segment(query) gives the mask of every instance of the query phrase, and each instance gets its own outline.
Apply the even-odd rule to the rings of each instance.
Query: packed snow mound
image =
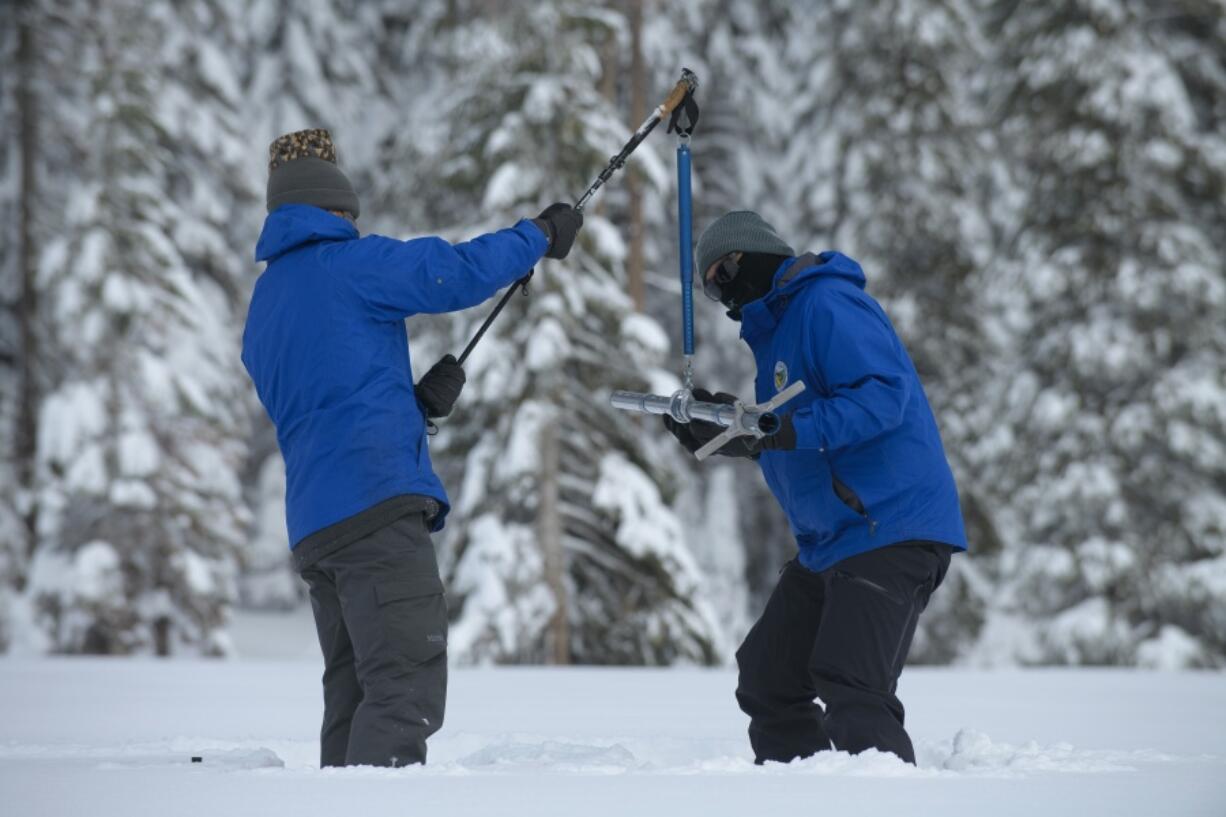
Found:
[[[545,739],[537,742],[503,741],[494,741],[484,748],[458,761],[458,765],[474,769],[493,767],[502,768],[528,767],[558,771],[590,772],[608,771],[612,772],[628,770],[638,765],[634,755],[619,744],[608,746],[592,745]]]
[[[270,768],[284,768],[285,764],[275,752],[265,748],[250,750],[236,748],[201,750],[193,754],[171,751],[153,754],[137,754],[123,759],[104,762],[98,767],[102,769],[124,769],[168,765],[191,765],[206,768],[236,770]]]
[[[993,741],[988,735],[969,729],[961,729],[949,743],[930,748],[923,758],[918,759],[921,767],[938,766],[942,769],[973,774],[1022,774],[1030,772],[1065,772],[1088,773],[1133,771],[1141,764],[1174,761],[1175,757],[1151,750],[1115,751],[1078,749],[1066,741],[1045,746],[1031,740],[1021,745]]]

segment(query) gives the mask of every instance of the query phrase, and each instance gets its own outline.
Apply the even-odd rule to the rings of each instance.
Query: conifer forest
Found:
[[[269,142],[290,130],[327,127],[361,199],[360,232],[466,240],[577,197],[687,67],[700,77],[701,118],[692,136],[694,235],[727,210],[754,209],[800,252],[836,249],[856,259],[917,364],[953,469],[970,542],[922,619],[910,657],[913,664],[1216,667],[1226,666],[1226,4],[1219,0],[798,0],[542,0],[526,3],[479,0],[0,0],[0,650],[16,654],[232,656],[234,611],[300,609],[307,593],[288,561],[284,461],[238,354],[264,215]],[[669,394],[681,385],[675,137],[659,127],[594,199],[570,257],[541,263],[525,297],[516,296],[465,365],[468,385],[428,446],[453,507],[436,545],[449,599],[453,662],[506,664],[727,665],[797,544],[753,461],[689,457],[657,421],[610,408],[613,389]],[[733,322],[696,290],[695,384],[751,397],[755,365]],[[414,366],[462,349],[494,303],[461,312],[408,319]]]

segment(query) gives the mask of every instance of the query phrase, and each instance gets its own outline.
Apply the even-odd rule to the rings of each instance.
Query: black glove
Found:
[[[688,424],[679,423],[666,414],[661,416],[665,428],[691,453],[696,452],[703,444],[696,439],[691,427],[701,421]]]
[[[461,392],[466,380],[466,375],[454,355],[447,354],[434,364],[415,386],[416,397],[425,409],[427,418],[446,417],[451,411]]]
[[[567,203],[559,202],[548,206],[534,221],[549,239],[549,247],[544,257],[561,260],[567,256],[583,223],[583,214]]]
[[[726,430],[722,425],[696,419],[688,424],[677,423],[670,415],[663,415],[663,421],[665,426],[687,450],[693,453]],[[715,452],[722,456],[756,458],[761,450],[760,441],[750,436],[743,436],[732,439]],[[713,394],[704,389],[694,389],[692,393],[695,399],[702,402],[733,404],[738,399],[733,395],[721,392]]]
[[[779,417],[780,427],[774,435],[764,437],[757,441],[762,451],[763,450],[791,451],[796,449],[797,437],[792,414],[788,413]]]
[[[682,102],[675,107],[671,115],[666,133],[670,133],[676,130],[679,135],[691,135],[698,122],[700,113],[699,108],[691,93],[687,93]]]

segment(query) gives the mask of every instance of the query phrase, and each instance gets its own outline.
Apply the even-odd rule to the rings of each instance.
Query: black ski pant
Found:
[[[758,764],[770,760],[784,762],[830,748],[856,753],[872,748],[894,753],[909,763],[915,763],[914,748],[904,728],[904,709],[895,692],[920,614],[947,571],[952,548],[936,543],[908,542],[849,557],[821,572],[812,572],[794,560],[786,564],[765,609],[737,652],[739,675],[736,697],[742,710],[750,716],[749,736]]]
[[[446,649],[447,611],[436,558],[423,513],[411,513],[319,560],[301,572],[310,587],[310,597],[325,665],[323,677],[324,713],[321,735],[321,767],[352,765],[401,766],[426,761],[426,741],[443,723],[447,677]]]

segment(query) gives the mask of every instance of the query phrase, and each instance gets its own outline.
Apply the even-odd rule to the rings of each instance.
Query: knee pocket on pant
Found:
[[[437,575],[401,576],[374,585],[379,618],[383,633],[395,656],[413,665],[427,662],[446,651],[448,618],[443,586]]]

